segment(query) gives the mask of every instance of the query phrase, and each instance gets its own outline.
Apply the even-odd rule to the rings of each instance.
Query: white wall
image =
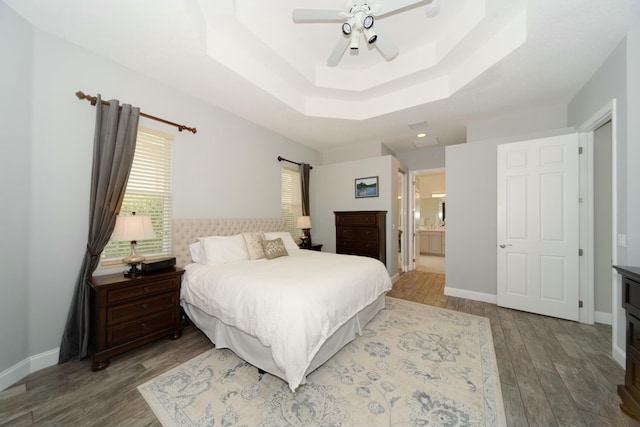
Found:
[[[458,295],[488,301],[494,299],[497,292],[497,264],[496,247],[497,225],[497,142],[490,141],[456,145],[447,147],[446,180],[447,189],[446,254],[446,293],[454,296],[457,289]]]
[[[618,246],[615,249],[618,265],[640,265],[640,192],[637,184],[640,180],[640,169],[637,165],[640,161],[640,121],[636,119],[640,116],[640,40],[640,29],[634,29],[614,50],[584,86],[568,104],[568,120],[571,125],[580,126],[609,104],[615,99],[616,110],[613,132],[615,136],[615,176],[617,191],[614,196],[615,204],[615,219],[617,226],[613,234],[626,234],[626,247]],[[614,356],[620,361],[624,357],[626,320],[621,305],[621,288],[618,277],[618,285],[612,289],[613,311]]]
[[[397,275],[397,257],[391,254],[397,254],[397,226],[398,222],[397,183],[397,172],[401,166],[398,160],[391,156],[383,156],[347,162],[324,165],[317,168],[316,177],[322,184],[316,191],[316,202],[318,207],[312,219],[313,228],[312,233],[313,243],[323,243],[323,251],[335,252],[336,248],[334,211],[373,210],[382,210],[387,211],[386,231],[387,251],[387,268],[391,276]],[[379,197],[363,198],[355,199],[355,178],[378,176],[379,180]]]
[[[322,163],[325,164],[340,163],[388,155],[394,155],[389,148],[380,142],[370,142],[353,145],[346,147],[336,148],[332,150],[324,151],[322,154]]]
[[[28,253],[29,229],[29,194],[31,185],[29,160],[31,149],[30,121],[31,117],[31,52],[33,43],[30,25],[16,15],[4,3],[0,1],[0,55],[3,64],[0,68],[0,198],[3,202],[0,211],[0,233],[2,240],[0,247],[0,273],[2,277],[0,284],[0,349],[0,372],[21,362],[28,353],[28,315],[29,311],[28,284],[30,270],[33,265]],[[18,367],[8,374],[12,382],[21,377]]]
[[[181,93],[110,61],[29,26],[0,2],[0,53],[11,60],[1,68],[0,104],[3,110],[3,149],[2,164],[4,200],[12,200],[11,209],[2,209],[2,224],[12,224],[2,239],[3,280],[0,286],[1,321],[0,346],[0,390],[13,371],[29,374],[31,357],[46,358],[44,366],[55,362],[76,278],[86,243],[95,110],[87,101],[80,101],[74,95],[79,89],[93,95],[101,92],[105,99],[116,98],[139,107],[149,114],[197,127],[199,133],[178,132],[176,128],[143,118],[139,124],[177,135],[173,146],[174,164],[174,217],[276,217],[280,215],[280,164],[276,159],[278,155],[317,166],[322,158],[318,152]],[[312,209],[316,202],[312,195]]]
[[[408,152],[398,153],[396,156],[401,163],[406,166],[408,171],[418,171],[423,170],[445,168],[445,146],[441,147],[430,147],[419,150]]]
[[[467,142],[471,142],[502,138],[517,135],[532,135],[538,132],[553,129],[566,127],[567,117],[565,104],[551,106],[539,107],[516,111],[506,115],[468,123],[467,128]]]

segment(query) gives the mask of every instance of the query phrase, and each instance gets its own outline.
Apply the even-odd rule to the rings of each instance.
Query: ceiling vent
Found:
[[[426,121],[420,121],[418,122],[410,123],[409,122],[408,127],[413,130],[421,129],[425,129],[427,128],[427,124]]]

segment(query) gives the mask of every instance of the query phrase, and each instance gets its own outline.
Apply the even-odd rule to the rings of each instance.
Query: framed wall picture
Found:
[[[355,198],[379,197],[378,182],[378,176],[373,177],[359,178],[355,179]]]

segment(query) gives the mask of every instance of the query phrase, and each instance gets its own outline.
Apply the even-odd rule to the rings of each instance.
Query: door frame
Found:
[[[415,213],[416,211],[416,183],[417,175],[421,175],[438,172],[443,172],[446,174],[446,167],[438,167],[440,168],[420,169],[422,170],[411,171],[409,177],[410,190],[408,199],[409,203],[408,207],[410,215],[408,215],[409,219],[408,224],[410,227],[412,238],[407,240],[408,243],[407,254],[412,254],[412,256],[408,258],[408,270],[411,271],[416,269],[417,262],[415,250],[416,250],[416,239],[419,237],[416,231]]]
[[[400,181],[400,192],[401,201],[400,212],[398,212],[399,220],[398,222],[402,224],[403,232],[400,241],[400,247],[399,249],[401,254],[400,259],[401,265],[399,266],[401,271],[404,272],[410,271],[410,263],[412,258],[408,257],[408,253],[409,239],[407,238],[408,232],[411,228],[408,220],[407,209],[408,205],[407,176],[407,171],[399,167],[397,174],[398,178]]]
[[[612,239],[611,243],[612,253],[612,264],[617,265],[618,255],[616,237],[618,228],[617,165],[617,107],[615,97],[579,126],[576,131],[588,133],[589,137],[583,147],[584,151],[585,173],[580,175],[581,184],[585,190],[582,209],[584,209],[582,218],[586,221],[581,226],[581,242],[585,243],[584,250],[587,255],[581,268],[581,276],[585,279],[581,286],[581,295],[590,299],[590,304],[583,304],[591,312],[581,310],[580,319],[585,318],[585,323],[593,323],[595,310],[594,267],[593,253],[595,244],[594,237],[593,203],[594,199],[593,188],[594,169],[593,156],[593,132],[608,121],[611,121],[612,175],[611,179],[612,209]],[[612,357],[623,367],[625,362],[625,351],[616,345],[616,338],[621,327],[626,328],[624,324],[620,324],[619,319],[621,307],[620,300],[618,278],[615,269],[611,268],[612,297]]]

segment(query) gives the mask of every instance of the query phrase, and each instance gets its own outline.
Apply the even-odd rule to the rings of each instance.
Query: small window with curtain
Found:
[[[283,165],[281,175],[281,216],[285,221],[287,229],[295,239],[300,233],[300,229],[296,228],[296,221],[297,217],[302,215],[301,182],[299,170],[290,168]]]
[[[152,240],[141,241],[137,242],[137,252],[147,257],[166,256],[172,253],[172,169],[171,146],[175,136],[146,128],[140,127],[137,134],[136,147],[130,175],[127,184],[120,214],[125,215],[137,214],[150,216],[156,238]],[[130,242],[120,242],[110,241],[103,251],[103,266],[114,265],[119,263],[121,259],[129,255],[131,249]]]

